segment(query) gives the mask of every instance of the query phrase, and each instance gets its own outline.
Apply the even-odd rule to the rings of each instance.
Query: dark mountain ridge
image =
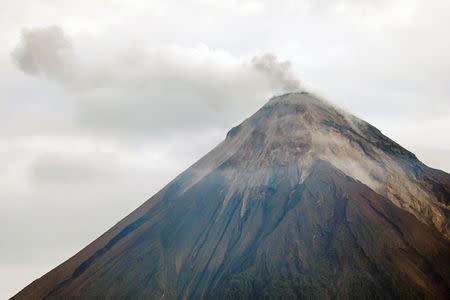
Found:
[[[67,261],[26,287],[12,299],[310,299],[448,299],[450,284],[450,259],[449,226],[450,174],[426,167],[411,153],[383,135],[373,126],[307,93],[293,93],[273,98],[251,117],[229,131],[224,141],[123,220]]]

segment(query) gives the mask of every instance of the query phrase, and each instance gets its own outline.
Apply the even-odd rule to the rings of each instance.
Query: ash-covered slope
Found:
[[[230,131],[224,141],[130,215],[72,258],[28,286],[12,299],[137,299],[350,299],[447,299],[450,283],[449,203],[450,199],[450,175],[424,166],[414,155],[383,135],[374,127],[306,93],[295,93],[273,98],[254,115]]]

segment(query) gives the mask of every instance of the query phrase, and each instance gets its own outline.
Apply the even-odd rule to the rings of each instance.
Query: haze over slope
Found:
[[[14,299],[111,298],[206,299],[216,298],[249,299],[286,297],[290,299],[301,298],[377,298],[390,299],[409,298],[446,299],[450,280],[449,208],[450,196],[450,176],[444,172],[428,168],[412,154],[382,134],[371,125],[334,107],[312,95],[304,92],[274,97],[255,114],[230,131],[224,141],[126,218],[76,255],[21,291]]]

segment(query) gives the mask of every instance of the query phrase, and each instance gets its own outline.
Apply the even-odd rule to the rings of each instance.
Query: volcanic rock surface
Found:
[[[229,131],[224,141],[123,220],[67,261],[26,287],[11,299],[448,299],[450,283],[450,228],[449,224],[450,174],[427,167],[412,154],[385,136],[373,126],[303,91],[273,98],[251,117]]]

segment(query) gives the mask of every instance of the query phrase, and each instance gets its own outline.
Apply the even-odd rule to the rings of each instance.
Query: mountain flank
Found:
[[[229,131],[224,141],[115,226],[71,258],[25,288],[11,299],[448,299],[450,283],[450,230],[449,226],[450,174],[425,166],[411,153],[384,135],[370,124],[306,92],[276,96],[250,117]]]

